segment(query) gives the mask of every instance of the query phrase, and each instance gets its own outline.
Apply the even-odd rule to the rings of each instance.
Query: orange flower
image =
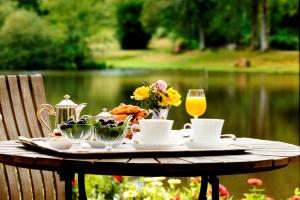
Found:
[[[77,179],[75,177],[72,181],[72,188],[76,186],[77,182]]]
[[[292,195],[292,200],[300,200],[300,196],[298,195],[294,195],[293,197]]]

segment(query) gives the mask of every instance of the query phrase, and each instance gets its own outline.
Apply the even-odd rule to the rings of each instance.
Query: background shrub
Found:
[[[71,40],[64,35],[63,31],[56,27],[50,26],[48,22],[44,20],[34,12],[23,9],[18,9],[7,16],[0,31],[0,68],[9,70],[16,69],[24,70],[27,69],[100,69],[105,67],[104,63],[96,64],[91,58],[89,49],[84,41],[85,40]]]
[[[52,69],[72,67],[72,65],[67,55],[63,54],[63,49],[64,37],[60,32],[52,28],[41,19],[38,15],[33,12],[21,9],[13,12],[6,18],[0,32],[0,66],[5,69],[24,69],[28,68],[33,69]]]
[[[142,9],[143,6],[141,1],[132,1],[128,0],[120,3],[117,6],[117,10],[116,14],[117,18],[117,35],[120,45],[122,49],[143,49],[147,48],[147,45],[150,39],[150,35],[145,31],[140,20]]]

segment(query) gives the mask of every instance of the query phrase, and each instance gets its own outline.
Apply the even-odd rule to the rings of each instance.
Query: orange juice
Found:
[[[204,97],[187,97],[186,100],[186,109],[188,114],[194,117],[198,117],[202,115],[205,112],[206,108],[206,98]]]

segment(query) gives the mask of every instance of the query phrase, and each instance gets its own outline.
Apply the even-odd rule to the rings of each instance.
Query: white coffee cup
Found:
[[[140,129],[139,138],[143,144],[167,144],[170,139],[171,135],[170,134],[174,121],[172,120],[167,120],[147,119],[142,119],[144,120],[139,120],[139,125],[132,126],[131,129],[138,127]]]
[[[202,118],[198,119],[191,119],[191,123],[192,124],[188,123],[183,126],[185,130],[188,126],[192,128],[192,132],[191,137],[193,142],[197,143],[201,143],[218,144],[221,142],[221,134],[224,121],[223,119],[209,119]]]

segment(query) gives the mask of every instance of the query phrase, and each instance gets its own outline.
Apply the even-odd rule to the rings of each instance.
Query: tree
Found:
[[[140,20],[140,18],[143,6],[143,2],[141,1],[133,0],[130,0],[126,1],[122,1],[118,4],[117,5],[116,18],[117,16],[117,35],[120,45],[122,49],[146,49],[150,38],[150,35],[145,31],[143,26]]]
[[[210,10],[211,12],[212,2],[208,0],[177,0],[176,3],[176,10],[178,14],[178,18],[177,19],[181,25],[183,29],[189,30],[192,34],[196,31],[197,32],[199,45],[198,46],[200,51],[201,51],[205,50],[206,46],[205,39],[205,28],[206,24],[205,21],[209,19],[209,15]]]
[[[261,29],[260,33],[261,37],[261,51],[267,51],[269,49],[268,34],[268,21],[267,17],[268,13],[268,5],[267,0],[262,0],[262,4],[261,19]]]
[[[0,0],[0,27],[2,26],[4,22],[6,17],[10,15],[10,14],[16,10],[17,4],[14,2],[10,1]]]
[[[204,51],[206,47],[205,44],[205,36],[204,29],[201,17],[199,16],[198,22],[198,26],[199,42],[199,49],[200,51]]]
[[[258,37],[258,8],[259,4],[258,0],[252,0],[251,3],[251,49],[254,50],[258,49],[259,44]]]

